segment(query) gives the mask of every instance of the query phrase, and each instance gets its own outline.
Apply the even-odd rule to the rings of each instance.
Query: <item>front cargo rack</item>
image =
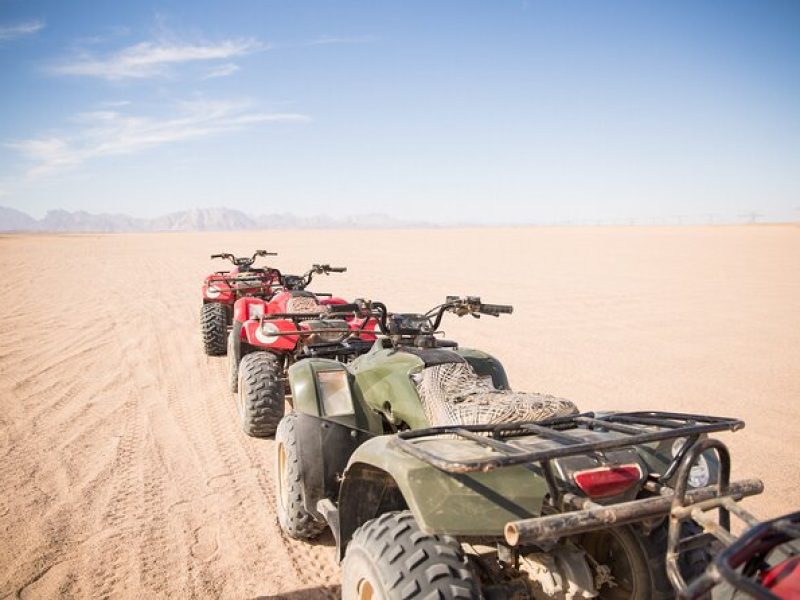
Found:
[[[674,473],[684,455],[701,435],[715,432],[736,431],[744,427],[744,421],[732,418],[655,411],[651,412],[627,412],[611,413],[597,416],[592,412],[534,422],[519,422],[490,425],[453,425],[406,431],[397,434],[395,444],[409,454],[443,471],[453,474],[479,472],[539,461],[547,474],[549,460],[588,453],[592,453],[678,438],[688,438],[661,478],[666,480]],[[496,455],[464,460],[453,460],[424,448],[419,442],[440,436],[463,438],[496,451]],[[547,448],[527,451],[503,441],[521,436],[536,436],[554,443]],[[587,431],[615,432],[623,435],[610,439],[587,441],[574,433]]]

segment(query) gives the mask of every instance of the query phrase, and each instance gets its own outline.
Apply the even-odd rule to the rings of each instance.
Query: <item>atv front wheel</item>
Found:
[[[226,352],[227,330],[227,311],[226,306],[220,303],[214,302],[204,304],[201,311],[201,328],[205,353],[210,356],[224,356]]]
[[[298,436],[296,427],[298,414],[290,411],[279,423],[276,434],[276,461],[275,476],[278,520],[282,530],[295,539],[310,540],[319,536],[326,527],[326,523],[318,521],[305,509],[304,502],[303,476],[298,451]]]
[[[420,530],[412,514],[408,511],[387,513],[362,525],[355,533],[348,545],[342,568],[342,600],[396,600],[408,598],[436,598],[442,600],[479,598],[478,583],[470,568],[458,542],[449,536],[426,534]]]
[[[285,412],[285,401],[282,360],[271,352],[260,351],[245,355],[239,363],[237,405],[242,429],[248,435],[255,437],[269,437],[274,435],[278,424]]]

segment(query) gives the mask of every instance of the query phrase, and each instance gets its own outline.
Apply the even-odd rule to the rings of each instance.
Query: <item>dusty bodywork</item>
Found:
[[[235,266],[229,271],[216,271],[205,278],[202,288],[201,331],[205,353],[211,356],[225,355],[228,331],[233,319],[233,311],[236,300],[243,297],[252,297],[269,298],[273,292],[273,287],[279,284],[282,278],[280,271],[270,267],[257,267],[253,266],[258,257],[275,256],[278,254],[258,249],[251,257],[237,257],[229,253],[211,254],[211,259],[227,259]]]
[[[762,492],[760,480],[728,481],[727,451],[708,434],[741,429],[744,424],[737,419],[660,412],[580,413],[571,402],[547,395],[512,392],[500,361],[481,351],[463,348],[438,336],[442,314],[499,316],[512,308],[469,298],[453,298],[425,314],[387,314],[384,306],[364,305],[359,316],[377,320],[381,334],[370,351],[349,363],[313,357],[289,368],[294,411],[284,416],[277,430],[276,459],[278,514],[284,532],[299,539],[312,539],[331,526],[343,564],[343,597],[402,598],[412,589],[442,597],[541,598],[673,598],[680,582],[701,576],[710,560],[708,536],[695,520],[669,518],[676,494],[694,506],[726,494],[733,500]]]
[[[345,362],[367,351],[376,338],[375,333],[377,322],[369,316],[361,316],[359,306],[327,293],[311,292],[308,288],[315,275],[346,272],[346,268],[315,264],[301,276],[283,275],[279,286],[270,298],[244,297],[236,302],[233,309],[233,322],[228,339],[229,387],[236,394],[238,411],[242,428],[249,435],[257,437],[271,436],[284,412],[286,370],[294,363],[312,357],[326,357]]]

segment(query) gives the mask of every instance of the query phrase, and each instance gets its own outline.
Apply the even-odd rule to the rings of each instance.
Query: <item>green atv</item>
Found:
[[[684,480],[683,503],[702,503],[724,492],[736,499],[763,491],[758,479],[728,483],[729,463],[719,462],[715,447],[696,453],[710,432],[739,430],[744,424],[736,419],[656,412],[581,414],[570,401],[544,395],[511,391],[502,364],[489,354],[437,337],[443,314],[481,316],[513,312],[510,306],[482,304],[479,298],[451,298],[426,314],[389,314],[381,303],[361,304],[362,316],[378,319],[382,334],[370,351],[346,365],[333,360],[312,358],[292,365],[288,374],[295,410],[282,418],[276,436],[277,513],[282,530],[292,538],[311,540],[330,526],[342,565],[342,595],[344,599],[457,598],[675,598],[666,569],[668,534],[672,549],[670,563],[681,577],[691,579],[703,572],[709,562],[708,537],[689,519],[676,520],[669,533],[668,516],[677,481]]]

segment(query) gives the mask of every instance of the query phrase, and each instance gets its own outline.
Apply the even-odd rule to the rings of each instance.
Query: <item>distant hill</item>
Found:
[[[288,213],[252,216],[240,211],[221,207],[211,208],[195,208],[150,219],[137,218],[122,214],[96,214],[83,211],[71,212],[63,210],[49,210],[44,218],[38,220],[16,209],[0,207],[0,231],[83,232],[135,232],[158,231],[227,231],[261,229],[344,228],[377,228],[432,227],[430,223],[400,220],[383,214],[368,214],[356,216],[332,217],[323,215],[311,217],[299,217]]]
[[[38,223],[35,219],[24,213],[15,209],[4,207],[0,207],[0,231],[27,231],[37,229]]]

